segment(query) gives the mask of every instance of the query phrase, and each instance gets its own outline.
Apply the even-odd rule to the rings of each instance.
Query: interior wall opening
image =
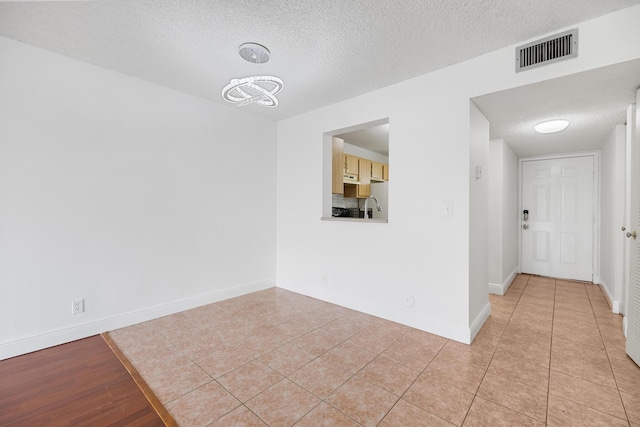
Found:
[[[324,149],[324,162],[323,217],[372,219],[386,221],[389,217],[389,164],[389,118],[378,120],[328,132],[323,135]]]

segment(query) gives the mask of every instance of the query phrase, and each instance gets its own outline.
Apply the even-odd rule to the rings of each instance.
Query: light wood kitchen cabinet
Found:
[[[344,155],[344,172],[345,174],[349,174],[358,175],[359,173],[359,158],[351,155],[345,154]]]
[[[383,180],[383,165],[384,164],[373,161],[371,163],[371,178],[381,180]]]
[[[344,167],[343,158],[343,153],[344,141],[339,138],[333,137],[332,142],[332,194],[344,194],[343,177],[343,171]]]
[[[344,153],[344,140],[333,136],[332,141],[332,194],[341,194],[345,197],[350,197],[365,198],[370,196],[371,192],[371,183],[372,179],[375,181],[388,180],[388,165]],[[344,178],[346,174],[353,175],[360,184],[350,183],[345,183]]]
[[[371,169],[371,162],[370,160],[359,158],[358,160],[359,166],[359,181],[360,183],[357,187],[357,198],[365,198],[370,196]]]

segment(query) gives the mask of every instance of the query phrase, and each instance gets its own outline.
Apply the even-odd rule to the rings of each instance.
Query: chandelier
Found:
[[[275,95],[279,93],[283,87],[283,81],[277,77],[266,75],[258,75],[241,78],[233,78],[222,90],[222,96],[226,101],[242,106],[254,103],[266,107],[276,107],[278,104],[278,100]],[[265,47],[256,43],[244,43],[239,48],[239,53],[242,58],[249,62],[259,64],[267,62],[270,57],[270,51]]]

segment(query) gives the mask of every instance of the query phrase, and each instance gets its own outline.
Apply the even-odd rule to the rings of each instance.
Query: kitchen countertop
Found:
[[[322,222],[323,221],[336,222],[355,222],[378,223],[388,223],[388,220],[382,219],[366,219],[362,218],[342,217],[321,217]]]

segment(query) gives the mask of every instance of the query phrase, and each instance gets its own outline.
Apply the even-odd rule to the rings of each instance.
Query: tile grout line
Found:
[[[489,361],[477,389],[476,390],[470,406],[469,407],[461,424],[462,426],[466,421],[468,416],[471,408],[476,400],[478,396],[478,392],[485,378],[492,361],[496,353],[501,341],[514,313],[516,308],[519,303],[523,293],[527,286],[531,276],[529,276],[511,312],[504,328],[501,333],[497,343],[492,353],[491,359]],[[512,409],[494,402],[493,403],[507,409],[512,410]],[[524,413],[520,415],[526,416]]]
[[[392,406],[385,414],[381,421],[385,418],[404,396],[407,392],[424,373],[431,364],[440,353],[442,349],[452,340],[446,339],[446,341],[443,345],[433,357],[404,391],[399,397],[397,401]],[[433,416],[443,420],[443,421],[447,422],[449,421],[445,420],[437,415],[432,413],[421,407],[412,403],[407,400],[407,402],[424,410]]]
[[[412,382],[398,398],[394,404],[391,407],[384,415],[380,421],[381,423],[385,418],[393,409],[403,397],[406,393],[417,380],[426,370],[431,363],[437,356],[442,350],[450,340],[446,338],[446,341],[440,349],[420,372]],[[370,364],[379,357],[383,357],[382,353],[407,334],[401,334],[403,335],[388,346],[383,351],[378,354],[370,361],[357,371],[348,379],[343,383],[343,385],[350,380],[356,376]],[[343,412],[338,408],[325,401],[326,398],[321,400],[331,407],[337,410],[347,417],[355,422],[361,426],[362,424]],[[385,391],[395,396],[395,394],[364,378],[358,377],[360,378],[368,383],[380,388]],[[390,359],[387,359],[404,367],[412,369],[401,364]],[[328,395],[327,398],[337,391],[342,385]],[[441,419],[443,419],[430,412],[428,413]],[[344,342],[351,338],[351,337],[345,340]]]
[[[340,388],[345,384],[352,379],[357,376],[358,372],[362,371],[365,368],[385,351],[392,345],[401,338],[398,338],[378,354],[374,358],[353,374],[338,387],[332,392],[324,398],[319,397],[309,390],[296,383],[294,380],[287,378],[295,384],[301,387],[314,396],[318,398],[321,401],[311,409],[300,418],[294,425],[298,424],[304,417],[310,413],[317,407],[324,402],[328,406],[336,410],[359,425],[363,425],[362,424],[338,408],[337,408],[325,400],[331,396]],[[293,372],[296,372],[309,364],[315,360],[321,358],[321,356],[327,353],[341,344],[346,342],[358,333],[377,322],[378,320],[376,321],[358,331],[332,347],[320,355],[316,356],[312,361],[310,361]],[[380,387],[363,378],[361,379],[375,386]],[[366,351],[369,351],[358,346],[354,344],[353,345]],[[383,420],[391,409],[382,417]],[[337,368],[342,369],[341,366]],[[392,408],[396,405],[394,404]]]
[[[445,348],[453,341],[446,338],[444,342],[421,370],[415,370],[418,374],[402,392],[398,395],[388,390],[386,386],[379,385],[366,378],[358,375],[380,357],[384,358],[383,353],[397,342],[409,333],[401,330],[396,334],[392,334],[394,340],[381,351],[368,349],[371,347],[361,346],[367,343],[358,341],[358,344],[351,343],[352,345],[371,354],[374,357],[355,371],[347,370],[349,377],[339,386],[324,398],[318,396],[293,380],[291,378],[294,373],[315,361],[322,358],[323,355],[348,341],[352,338],[368,328],[378,324],[382,327],[376,330],[387,336],[389,330],[385,331],[384,329],[383,319],[373,316],[374,320],[370,323],[366,323],[366,319],[353,318],[354,322],[354,327],[357,327],[357,331],[353,333],[348,334],[348,336],[319,355],[311,354],[314,357],[296,369],[292,373],[281,374],[277,368],[272,368],[267,362],[263,362],[260,358],[281,348],[288,345],[292,345],[299,349],[306,352],[306,350],[293,342],[298,339],[315,331],[320,331],[325,326],[348,315],[346,312],[342,313],[328,322],[319,325],[314,321],[307,325],[314,328],[296,337],[290,337],[285,331],[281,333],[276,328],[278,326],[291,321],[299,317],[317,310],[323,310],[316,306],[312,311],[313,305],[308,305],[302,311],[296,312],[292,312],[285,314],[285,311],[280,311],[271,317],[269,321],[276,321],[272,324],[269,323],[267,329],[256,332],[250,327],[252,335],[243,337],[242,342],[266,331],[272,331],[276,334],[281,335],[283,343],[277,343],[273,341],[269,346],[275,343],[276,347],[257,357],[245,352],[252,360],[234,368],[230,371],[219,376],[219,378],[245,366],[250,363],[257,362],[279,373],[282,378],[261,392],[247,400],[247,402],[286,379],[299,387],[319,400],[298,419],[292,424],[297,425],[308,415],[317,409],[323,403],[359,425],[362,425],[351,416],[327,402],[327,399],[345,384],[356,377],[389,393],[397,399],[382,416],[378,424],[384,420],[397,406],[399,402],[403,399],[421,376],[425,375],[430,366],[435,366],[434,362],[437,357],[444,354]],[[239,399],[229,390],[225,387],[204,368],[199,361],[210,354],[218,351],[218,347],[214,344],[215,350],[202,357],[195,357],[194,354],[199,354],[191,345],[185,344],[180,336],[175,336],[159,324],[150,324],[151,329],[158,333],[169,345],[173,349],[177,352],[185,356],[187,363],[191,363],[196,367],[204,372],[209,379],[206,383],[194,388],[168,403],[170,403],[199,389],[212,382],[216,383],[224,390],[239,401],[239,405],[219,416],[208,424],[209,426],[239,408],[243,408],[263,422],[268,425],[260,416],[249,408],[246,403]],[[490,343],[497,337],[496,345],[487,346],[490,350],[477,349],[483,352],[489,353],[490,357],[483,372],[470,404],[462,420],[462,424],[469,420],[470,408],[478,401],[480,388],[486,378],[489,369],[497,354],[497,350],[503,342],[506,335],[506,329],[516,321],[515,317],[522,302],[524,304],[523,296],[528,296],[524,293],[527,289],[531,289],[535,282],[531,282],[532,276],[527,275],[527,279],[519,290],[518,296],[512,301],[505,302],[505,308],[511,306],[512,308],[504,313],[509,315],[500,318],[506,318],[505,327],[488,342]],[[613,328],[614,323],[608,323],[610,319],[606,315],[603,308],[599,305],[597,307],[593,304],[600,303],[598,298],[602,293],[602,289],[599,288],[600,295],[591,285],[586,285],[580,282],[583,292],[587,294],[590,311],[595,320],[598,334],[606,354],[609,368],[611,371],[619,400],[622,405],[626,419],[623,421],[630,422],[628,412],[621,395],[622,391],[618,385],[618,378],[613,372],[612,355],[617,354],[614,350],[618,349],[619,343],[614,340],[610,351],[604,342],[603,330],[604,326]],[[565,290],[558,285],[559,279],[553,279],[553,300],[551,318],[551,340],[548,353],[549,357],[547,378],[548,382],[547,386],[546,409],[544,425],[548,425],[549,419],[550,388],[551,384],[550,377],[554,344],[554,339],[556,310],[558,302],[557,298],[561,295],[560,291]],[[525,417],[539,422],[539,419],[531,416],[519,411],[497,403],[490,399],[490,402]],[[446,420],[419,405],[412,404],[433,416],[445,421]],[[451,387],[460,389],[460,387],[452,383],[446,379],[436,379]],[[225,309],[220,309],[230,315],[240,316],[240,314],[236,308],[229,311]],[[575,304],[567,305],[567,302],[576,302],[571,300],[571,296],[566,296],[569,300],[562,306],[568,306],[567,310],[570,310]],[[589,408],[600,413],[612,416],[611,414],[586,406]],[[260,306],[260,303],[252,303],[243,308],[249,307]],[[392,362],[406,368],[405,364],[389,359]],[[195,318],[188,322],[192,324],[197,323],[198,319]],[[174,344],[168,337],[173,336],[176,340]],[[341,365],[331,365],[344,371]],[[458,359],[455,356],[451,361],[456,363]],[[232,347],[226,343],[225,348]],[[333,313],[328,316],[330,317],[338,313]],[[222,335],[220,338],[226,342]],[[576,307],[581,308],[582,304]],[[564,293],[561,298],[565,298]],[[502,309],[502,305],[497,307]],[[185,347],[185,351],[180,349]],[[367,325],[362,327],[363,323]],[[581,405],[580,402],[574,402]]]
[[[135,367],[121,350],[109,334],[106,332],[100,335],[123,366],[127,371],[156,413],[167,427],[178,427],[177,423],[165,406],[158,398],[152,389],[142,377]]]
[[[320,401],[297,420],[294,424],[294,426],[299,423],[302,419],[314,410],[323,403],[338,411],[345,416],[360,425],[362,425],[351,417],[332,405],[325,401],[332,393],[324,398],[319,397],[311,391],[300,385],[293,380],[289,378],[290,373],[289,375],[281,375],[284,377],[276,383],[268,387],[267,390],[272,387],[286,379],[290,381],[300,387],[307,392],[318,399]],[[278,347],[264,354],[268,354],[271,352],[276,350],[289,343],[299,348],[296,344],[293,344],[293,341],[297,340],[297,339],[316,331],[319,331],[322,327],[327,325],[332,322],[344,316],[344,314],[330,321],[316,327],[310,331],[285,343]],[[295,372],[303,368],[311,363],[316,360],[321,358],[321,356],[325,354],[351,338],[359,332],[369,326],[368,324],[366,327],[361,329],[357,332],[348,336],[348,337],[343,340],[327,350],[323,353],[316,356],[314,353],[314,358],[310,361],[306,363],[295,371]],[[247,406],[246,407],[246,402],[241,402],[244,407],[265,423],[265,425],[269,426],[266,420],[264,420]],[[354,377],[357,373],[353,373],[339,388]],[[254,358],[255,361],[259,361],[261,363],[258,358]],[[257,396],[265,391],[261,391]],[[265,364],[265,365],[272,369],[272,368]],[[246,401],[253,399],[251,398]],[[229,393],[234,394],[229,391]]]
[[[230,373],[246,365],[255,361],[263,364],[269,368],[274,369],[258,359],[263,356],[277,350],[282,347],[288,344],[291,344],[305,351],[292,342],[315,331],[319,331],[323,327],[334,321],[339,319],[345,315],[343,314],[325,323],[314,328],[306,333],[289,340],[285,338],[286,342],[279,346],[258,357],[255,357],[248,353],[246,353],[254,359],[252,361],[240,366],[229,372]],[[299,423],[303,418],[317,408],[320,404],[324,403],[340,412],[341,413],[358,424],[358,422],[345,413],[326,402],[326,398],[322,398],[298,384],[293,380],[289,378],[289,375],[284,375],[276,370],[283,378],[266,388],[268,389],[280,383],[285,379],[295,384],[318,399],[320,401],[315,405],[294,423],[294,425]],[[345,342],[363,330],[377,322],[377,320],[352,334],[320,355],[313,354],[314,358],[296,370],[301,369],[319,358],[339,345]],[[219,383],[228,393],[229,393],[241,402],[241,406],[242,406],[253,414],[268,426],[268,423],[246,405],[246,402],[244,402],[237,397],[229,390]],[[266,330],[272,330],[277,326],[287,322],[287,320],[274,325]],[[356,372],[349,377],[343,384],[352,379],[358,373]],[[265,391],[265,390],[248,399],[247,402]],[[306,311],[306,312],[318,310],[317,309]],[[250,339],[252,337],[246,337],[246,339]],[[227,414],[223,414],[219,419]],[[299,313],[296,315],[300,315],[303,313]],[[216,421],[215,419],[212,423]]]
[[[188,361],[184,364],[192,363],[203,371],[211,380],[204,384],[191,390],[190,390],[177,398],[165,403],[168,404],[181,398],[211,382],[215,382],[223,389],[240,402],[241,404],[212,421],[212,423],[240,407],[243,407],[252,413],[267,425],[266,421],[261,418],[253,411],[237,396],[225,387],[206,371],[197,361],[203,358],[195,359],[180,349],[166,334],[162,332],[162,328],[158,329],[154,324],[150,326],[163,337],[170,345],[174,349],[185,356]],[[321,398],[310,391],[299,385],[296,382],[289,378],[289,375],[284,375],[276,370],[276,372],[282,375],[282,379],[268,387],[267,390],[286,379],[297,385],[318,399],[320,401],[303,415],[296,423],[300,422],[304,417],[315,409],[322,403],[324,403],[338,411],[358,424],[361,424],[351,417],[332,405],[326,402],[326,398]],[[312,332],[320,330],[323,327],[332,322],[345,316],[347,314],[343,314],[327,322],[317,326],[305,333],[290,340],[286,337],[283,337],[285,342],[264,354],[268,354],[288,344],[292,344],[299,348],[293,341]],[[313,354],[314,358],[297,369],[300,369],[307,365],[338,346],[346,342],[358,333],[380,321],[382,318],[374,318],[377,319],[365,326],[359,329],[355,332],[349,335],[341,341],[330,348],[320,355]],[[231,371],[221,376],[223,376],[243,367],[250,363],[256,362],[256,361],[266,366],[270,369],[274,369],[258,359],[264,355],[256,357],[254,355],[244,352],[252,358],[252,360],[240,366],[236,367]],[[358,373],[384,352],[384,350],[378,354],[379,353],[371,353],[376,355],[373,359],[360,369],[352,374],[343,384],[347,382],[357,375]],[[262,331],[261,332],[272,330],[277,326],[287,322],[289,320],[286,320],[270,326]],[[241,342],[251,338],[257,334],[245,337]],[[223,308],[222,310],[228,312],[229,316],[235,314]],[[305,310],[304,313],[306,313],[320,309],[315,309],[313,310]],[[304,312],[300,312],[295,315],[297,316],[302,315]],[[255,303],[248,306],[258,305]],[[392,342],[387,348],[394,344]],[[254,398],[254,396],[246,401],[248,401]],[[362,349],[362,347],[355,345],[357,347]],[[365,381],[370,382],[369,380],[363,379]],[[336,367],[343,370],[345,369],[338,367]],[[333,394],[332,392],[327,398]],[[363,350],[368,351],[370,350],[363,349]],[[384,414],[386,416],[388,412]],[[402,334],[403,336],[407,334]]]
[[[594,309],[592,300],[591,295],[587,291],[587,297],[596,322],[596,324],[601,341],[605,351],[614,382],[616,386],[616,390],[618,394],[619,399],[626,417],[626,421],[630,424],[630,420],[628,412],[625,404],[622,398],[621,391],[618,385],[618,381],[609,355],[609,352],[603,338],[599,320]],[[602,294],[602,290],[598,285],[599,292]]]
[[[314,394],[313,392],[300,385],[290,378],[288,377],[292,374],[284,375],[278,372],[283,378],[274,384],[268,387],[268,389],[283,381],[285,379],[300,387],[307,392],[318,399],[320,401],[315,405],[308,411],[299,419],[294,423],[294,425],[299,423],[303,418],[314,410],[323,403],[334,409],[342,414],[346,417],[352,420],[358,424],[361,425],[358,421],[354,419],[350,416],[326,401],[327,398],[332,395],[335,391],[329,394],[327,397],[323,398]],[[379,321],[379,319],[366,326],[360,329],[356,332],[350,335],[346,338],[327,350],[323,353],[319,355],[313,354],[314,358],[297,369],[293,372],[296,372],[301,369],[308,365],[314,361],[321,358],[321,356],[327,353],[341,344],[344,343],[363,330]],[[323,324],[300,336],[294,338],[290,341],[288,341],[264,354],[268,354],[288,344],[291,344],[305,351],[307,351],[299,347],[295,344],[293,344],[293,341],[312,332],[319,330],[324,326],[344,316],[343,315]],[[223,385],[219,383],[224,389],[241,402],[241,405],[258,417],[263,422],[268,425],[268,423],[260,417],[246,405],[246,403],[236,397],[230,390],[226,389]],[[359,370],[352,374],[351,375],[339,388],[347,382],[353,378],[363,369],[384,352],[386,348],[381,353],[376,355],[376,357],[369,362]],[[252,361],[257,361],[264,364],[258,359],[264,355],[262,355],[256,359],[253,355],[249,355],[255,359]],[[365,379],[363,379],[371,384],[376,385]],[[252,397],[246,401],[253,399],[256,396]],[[344,371],[340,366],[336,368],[340,369]],[[387,348],[394,344],[392,342]],[[265,364],[268,368],[273,369],[272,368]],[[238,367],[233,370],[239,369],[241,367]],[[223,417],[221,415],[218,419]],[[361,347],[354,345],[359,348]],[[394,343],[397,341],[395,339]],[[389,413],[387,412],[385,416]],[[280,323],[281,324],[287,321]],[[364,349],[362,350],[369,351]],[[401,335],[404,336],[404,334]],[[249,362],[247,363],[253,363]]]
[[[617,385],[617,381],[614,374],[609,356],[603,341],[598,320],[592,302],[587,286],[596,286],[595,284],[576,282],[582,286],[588,299],[591,312],[596,322],[596,326],[598,329],[598,333],[605,349],[605,352],[607,356],[608,365],[611,370],[614,381],[616,384],[616,389],[620,398],[620,401],[625,411],[625,416],[628,418],[623,421],[630,422],[622,399],[621,397],[619,389]],[[622,420],[622,418],[592,407],[588,406],[583,403],[568,399],[568,401],[588,408],[599,413]],[[574,378],[581,379],[597,386],[602,386],[611,389],[611,388],[598,383],[595,383],[587,379],[583,379],[579,377],[559,371],[557,371]],[[589,344],[582,344],[589,347],[595,347]],[[573,357],[580,358],[575,356]],[[555,309],[554,314],[555,316]]]

